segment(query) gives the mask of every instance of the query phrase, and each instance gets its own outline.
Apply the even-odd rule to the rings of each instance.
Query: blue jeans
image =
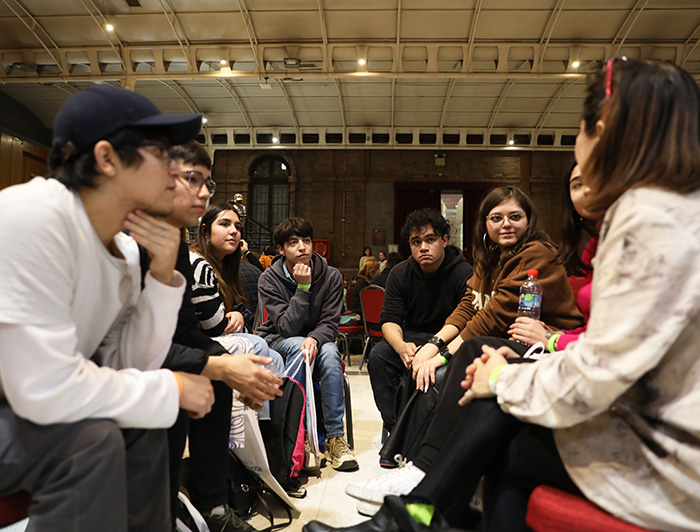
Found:
[[[240,353],[249,352],[251,344],[255,355],[268,357],[272,358],[271,366],[275,366],[278,375],[282,375],[284,371],[285,366],[283,357],[277,352],[269,347],[265,340],[259,336],[253,334],[241,333],[234,333],[215,338],[232,356]],[[270,420],[270,410],[269,401],[265,401],[262,409],[258,416],[259,420]]]
[[[324,424],[327,439],[344,436],[343,420],[345,399],[344,394],[344,380],[341,355],[335,343],[327,342],[321,346],[313,364],[317,366],[320,375],[321,400]],[[302,356],[301,346],[306,337],[296,337],[284,338],[276,334],[266,336],[265,339],[270,347],[279,352],[285,359],[287,368],[297,368],[289,377],[296,379],[304,388],[306,379],[304,363],[299,360]]]

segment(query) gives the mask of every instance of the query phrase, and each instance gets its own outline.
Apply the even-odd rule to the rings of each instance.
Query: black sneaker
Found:
[[[227,505],[225,505],[223,514],[205,514],[203,516],[211,532],[258,532],[257,530],[242,519]]]

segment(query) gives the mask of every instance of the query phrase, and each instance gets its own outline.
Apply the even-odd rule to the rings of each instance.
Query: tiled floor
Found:
[[[353,366],[346,367],[351,387],[355,447],[354,452],[360,464],[360,470],[350,473],[336,472],[329,465],[321,470],[319,477],[307,477],[305,484],[307,494],[306,498],[295,500],[299,513],[289,527],[283,530],[290,532],[299,532],[305,523],[316,519],[335,526],[348,526],[367,519],[356,512],[356,501],[345,494],[345,485],[351,481],[371,478],[386,471],[381,469],[378,464],[378,452],[380,447],[381,429],[381,419],[374,403],[368,376],[365,365],[361,374],[357,371],[360,357],[352,356]],[[263,516],[255,515],[250,523],[261,529],[266,527],[269,523]],[[4,532],[24,532],[27,522],[25,521],[0,530]]]

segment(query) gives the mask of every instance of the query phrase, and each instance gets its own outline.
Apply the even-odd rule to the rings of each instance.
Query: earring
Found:
[[[487,237],[487,233],[485,232],[483,235],[483,240],[484,248],[488,249],[487,243],[486,241]]]

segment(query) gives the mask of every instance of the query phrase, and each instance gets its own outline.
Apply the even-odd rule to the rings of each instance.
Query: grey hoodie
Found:
[[[257,328],[257,334],[264,337],[270,334],[278,334],[285,338],[298,336],[314,338],[320,346],[328,342],[334,342],[337,337],[340,317],[342,310],[343,278],[338,270],[328,265],[326,260],[315,252],[311,257],[312,278],[310,291],[298,290],[296,281],[287,277],[284,271],[284,255],[279,255],[274,258],[269,268],[264,271],[258,282],[259,295],[268,314],[268,320]]]

